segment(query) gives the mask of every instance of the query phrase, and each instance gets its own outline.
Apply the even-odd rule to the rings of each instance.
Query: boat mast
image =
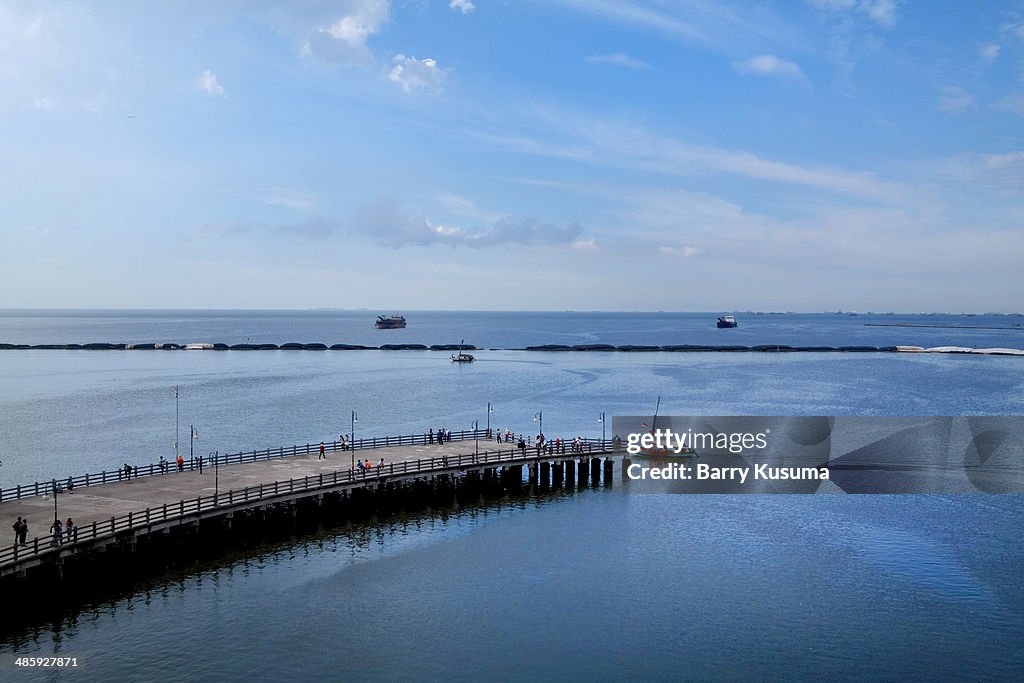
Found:
[[[660,403],[661,397],[659,396],[657,400],[655,413],[652,420],[651,433],[653,434],[655,431],[657,418],[660,407]]]

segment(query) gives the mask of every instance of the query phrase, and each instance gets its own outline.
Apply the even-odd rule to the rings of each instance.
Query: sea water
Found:
[[[115,596],[24,623],[0,642],[0,654],[60,654],[82,657],[84,679],[179,680],[260,680],[313,677],[359,680],[406,677],[461,680],[562,678],[615,679],[834,677],[1014,678],[1024,668],[1024,591],[1019,580],[1024,516],[1021,496],[636,496],[616,487],[378,520],[164,576]],[[141,465],[174,451],[174,385],[180,386],[179,423],[198,425],[202,451],[247,449],[325,439],[348,431],[352,409],[358,412],[357,436],[417,432],[441,425],[458,430],[490,416],[491,425],[535,434],[540,411],[549,436],[601,435],[598,414],[649,414],[659,394],[664,414],[1024,414],[1024,365],[1019,358],[878,354],[671,354],[480,352],[474,365],[454,366],[445,354],[416,352],[17,352],[0,352],[0,474],[6,484],[116,466],[128,458]],[[268,314],[237,329],[273,342],[333,340],[294,336],[289,315]],[[699,343],[636,333],[631,316],[615,317],[595,343]],[[132,339],[193,341],[190,324],[153,332],[136,320]],[[562,341],[511,331],[506,346]],[[843,344],[805,335],[792,345]],[[497,318],[498,327],[515,330],[523,317]],[[1013,346],[1012,330],[984,345]],[[87,317],[75,330],[94,330]]]

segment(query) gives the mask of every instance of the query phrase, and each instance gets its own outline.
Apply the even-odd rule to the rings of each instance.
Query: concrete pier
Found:
[[[284,518],[296,523],[325,516],[359,516],[364,509],[418,507],[453,500],[477,501],[481,496],[505,495],[522,488],[524,466],[528,468],[529,482],[543,489],[562,486],[563,475],[572,488],[574,469],[584,487],[589,476],[599,483],[601,458],[570,460],[552,462],[548,456],[512,448],[481,453],[465,453],[467,442],[450,442],[443,445],[430,444],[398,446],[334,453],[324,460],[313,454],[230,465],[203,471],[176,471],[88,486],[57,493],[57,514],[61,520],[73,517],[77,530],[75,537],[63,537],[55,544],[48,531],[55,515],[53,495],[25,497],[0,503],[0,519],[26,518],[30,534],[25,545],[0,545],[0,577],[24,576],[28,571],[60,577],[82,566],[82,558],[115,551],[135,556],[161,543],[160,539],[177,540],[184,534],[237,531],[260,526],[262,520]],[[368,470],[352,469],[351,464],[361,458],[373,464]],[[611,456],[611,451],[593,451]]]

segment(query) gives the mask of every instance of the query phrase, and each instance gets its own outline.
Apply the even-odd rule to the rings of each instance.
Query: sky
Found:
[[[221,0],[217,2],[0,2],[0,308],[368,308],[381,310],[700,310],[1020,311],[1024,286],[1024,1],[818,0],[743,3],[702,0]]]

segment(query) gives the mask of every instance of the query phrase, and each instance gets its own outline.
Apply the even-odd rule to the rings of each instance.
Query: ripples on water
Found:
[[[34,675],[38,680],[363,680],[413,678],[457,680],[861,678],[1017,679],[1024,668],[1022,496],[627,496],[617,487],[359,525],[163,578],[0,642],[0,653],[78,655],[87,668],[73,675]],[[531,433],[533,413],[543,409],[548,435],[600,435],[597,414],[645,414],[660,393],[665,414],[1024,414],[1024,364],[1020,359],[826,354],[534,354],[482,351],[473,366],[453,368],[443,353],[55,353],[0,353],[0,485],[119,465],[127,442],[138,465],[168,454],[174,437],[173,383],[182,385],[182,433],[192,421],[200,427],[202,449],[238,450],[316,440],[347,431],[349,410],[357,409],[364,435],[467,427],[493,401],[492,425]],[[622,343],[693,343],[659,317],[599,319],[595,328],[564,331],[555,316],[513,321],[535,337],[548,333]],[[320,340],[326,316],[267,321],[256,316],[269,341]],[[90,330],[174,337],[194,315],[154,322],[112,320]],[[222,318],[207,330],[246,334],[253,321]],[[424,343],[448,341],[452,321],[440,316],[431,337]],[[958,343],[993,340],[989,333],[963,333]],[[809,341],[820,329],[805,320],[797,334]],[[666,339],[638,340],[630,324]],[[93,324],[71,320],[63,332]]]
[[[1018,579],[1024,556],[1017,538],[1024,522],[1020,496],[694,496],[626,495],[620,487],[469,508],[441,516],[416,515],[310,538],[289,546],[169,580],[110,603],[91,607],[59,626],[41,628],[0,646],[2,651],[59,652],[81,656],[95,679],[167,680],[169,670],[182,680],[311,678],[390,679],[409,676],[460,680],[574,678],[735,678],[747,680],[853,675],[892,678],[1009,678],[1022,667],[1024,593]]]

